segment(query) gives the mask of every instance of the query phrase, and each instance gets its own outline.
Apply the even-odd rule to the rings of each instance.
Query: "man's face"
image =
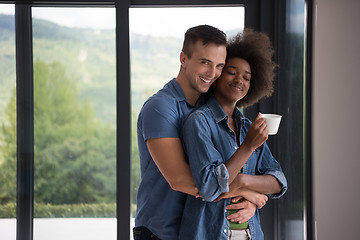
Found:
[[[182,67],[185,72],[186,77],[189,84],[192,89],[200,93],[204,93],[207,92],[212,83],[220,76],[223,68],[225,64],[226,52],[226,46],[210,43],[206,45],[202,45],[202,41],[198,41],[195,45],[194,43],[191,59],[182,52],[182,60],[181,58]]]

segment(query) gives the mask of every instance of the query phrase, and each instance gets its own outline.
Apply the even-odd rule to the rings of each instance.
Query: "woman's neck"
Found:
[[[235,134],[236,136],[236,141],[238,146],[240,146],[239,137],[239,133],[236,126],[235,120],[232,116],[236,106],[236,101],[235,103],[231,103],[226,101],[222,101],[217,99],[218,102],[221,107],[225,113],[229,116],[228,121],[228,123],[229,129],[230,127]]]
[[[231,102],[227,101],[222,98],[219,97],[214,94],[214,96],[217,101],[223,110],[229,117],[230,118],[232,118],[233,113],[236,106],[236,102]]]

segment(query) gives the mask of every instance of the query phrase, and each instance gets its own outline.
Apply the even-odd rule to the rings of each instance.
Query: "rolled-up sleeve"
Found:
[[[229,183],[228,185],[229,179],[229,174],[227,169],[225,165],[223,164],[221,164],[215,168],[215,172],[219,186],[221,190],[221,192],[228,192],[229,190]]]
[[[266,171],[265,174],[274,176],[279,182],[280,183],[282,188],[280,193],[276,194],[269,194],[268,197],[272,199],[277,199],[283,196],[286,192],[288,188],[287,183],[287,181],[283,172],[281,171],[277,171],[269,170],[271,171]]]
[[[192,113],[184,124],[183,133],[183,145],[188,158],[192,174],[201,197],[207,201],[213,201],[222,193],[230,191],[228,182],[229,178],[229,174],[226,167],[223,163],[225,163],[221,155],[216,149],[212,141],[211,130],[210,132],[211,126],[205,116],[199,112]]]
[[[276,194],[269,194],[268,197],[272,199],[277,199],[284,195],[286,192],[288,188],[287,181],[285,176],[280,165],[274,158],[271,153],[271,152],[266,143],[264,143],[262,147],[263,147],[262,152],[259,157],[259,158],[256,171],[256,175],[264,175],[262,174],[270,175],[274,176],[277,179],[281,186],[281,192]]]

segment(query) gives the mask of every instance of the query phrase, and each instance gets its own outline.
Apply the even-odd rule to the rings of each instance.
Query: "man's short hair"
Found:
[[[213,27],[209,25],[201,25],[190,28],[186,31],[183,44],[182,51],[190,58],[191,58],[193,51],[193,45],[200,40],[202,41],[203,45],[206,45],[210,43],[213,43],[217,45],[222,45],[226,46],[227,42],[225,33],[217,28]]]

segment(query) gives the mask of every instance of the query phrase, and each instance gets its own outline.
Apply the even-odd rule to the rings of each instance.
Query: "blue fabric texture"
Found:
[[[157,138],[182,138],[182,127],[186,118],[198,106],[193,106],[188,103],[179,84],[174,79],[169,82],[160,90],[146,101],[143,106],[138,117],[137,127],[138,145],[141,169],[141,181],[137,195],[137,209],[135,223],[136,227],[144,226],[161,239],[167,240],[178,239],[179,229],[184,206],[186,198],[185,194],[172,190],[170,186],[160,172],[150,154],[146,144],[146,139]],[[197,102],[201,105],[201,99]]]
[[[224,208],[230,203],[230,199],[226,199],[216,202],[210,202],[217,198],[220,194],[229,191],[228,181],[229,175],[224,164],[234,153],[238,149],[235,133],[228,127],[228,117],[214,98],[210,98],[208,102],[189,116],[183,128],[183,143],[186,154],[187,153],[190,166],[196,185],[199,190],[200,194],[206,201],[192,196],[187,196],[180,231],[180,239],[189,240],[201,240],[205,239],[210,240],[227,240],[229,228],[229,223],[226,218],[228,213]],[[258,175],[267,174],[272,175],[279,181],[282,186],[282,192],[276,195],[269,195],[270,198],[279,198],[287,191],[287,182],[279,163],[274,159],[266,143],[255,150],[243,167],[243,174]],[[238,109],[235,109],[233,116],[236,123],[240,138],[240,145],[244,140],[248,129],[251,124],[250,120],[246,119]],[[253,240],[263,240],[263,234],[260,224],[259,213],[257,209],[255,215],[248,221],[251,234]]]

